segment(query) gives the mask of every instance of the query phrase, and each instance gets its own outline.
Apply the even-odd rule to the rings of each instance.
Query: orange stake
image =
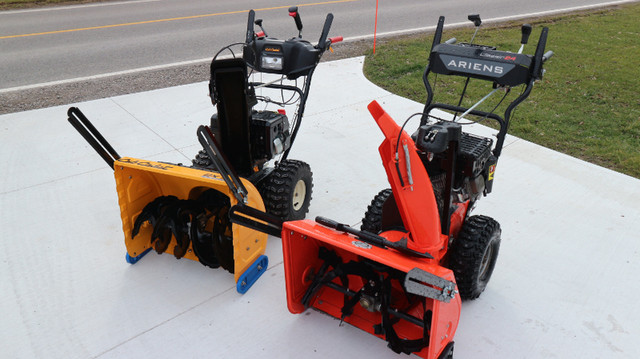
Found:
[[[373,52],[373,54],[375,54],[376,42],[377,24],[378,12],[378,0],[376,0],[376,9],[375,16],[374,33]]]

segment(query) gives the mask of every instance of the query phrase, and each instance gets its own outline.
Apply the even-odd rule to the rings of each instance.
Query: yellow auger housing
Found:
[[[230,223],[229,218],[231,207],[249,207],[262,211],[266,211],[261,195],[253,184],[246,179],[237,177],[224,163],[217,163],[219,171],[194,168],[180,165],[126,157],[121,158],[79,109],[73,107],[68,110],[68,120],[113,169],[121,215],[128,263],[134,264],[152,249],[159,253],[171,253],[177,258],[187,258],[214,268],[221,267],[234,274],[238,292],[245,293],[267,268],[269,259],[264,255],[268,234]],[[218,149],[210,131],[204,125],[197,130],[200,141],[212,158],[217,158]]]
[[[158,198],[172,196],[178,199],[195,201],[209,190],[217,191],[228,200],[228,204],[222,204],[222,213],[238,202],[227,186],[220,173],[163,163],[125,157],[114,162],[114,172],[128,257],[128,261],[135,262],[153,247],[152,236],[154,229],[150,221],[145,221],[134,238],[132,232],[136,221],[147,205]],[[222,233],[213,232],[214,223],[218,218],[212,216],[206,220],[206,230],[213,236],[223,237],[211,240],[231,240],[229,253],[216,253],[217,258],[231,254],[231,258],[219,258],[218,260],[223,267],[225,262],[231,262],[232,266],[226,269],[233,273],[237,283],[244,272],[265,253],[267,234],[229,223],[224,226]],[[247,190],[248,206],[265,211],[265,207],[258,191],[248,180],[240,179]],[[192,238],[183,257],[200,262],[211,267],[211,259],[199,258]],[[177,257],[181,256],[173,251],[178,245],[176,236],[172,235],[171,240],[164,252],[173,254]]]

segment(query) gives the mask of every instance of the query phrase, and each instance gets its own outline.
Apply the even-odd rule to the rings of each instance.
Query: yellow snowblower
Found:
[[[328,14],[318,43],[313,45],[301,37],[302,24],[297,7],[291,7],[288,14],[294,18],[299,36],[284,41],[266,36],[261,19],[256,20],[254,10],[249,12],[245,42],[224,47],[212,60],[209,94],[218,111],[212,116],[210,126],[200,126],[197,131],[198,140],[203,147],[189,166],[120,156],[80,110],[74,106],[68,110],[68,120],[114,171],[127,252],[125,260],[133,265],[152,249],[159,253],[171,253],[177,258],[191,259],[213,268],[221,267],[234,274],[238,292],[245,293],[267,268],[269,259],[264,255],[269,229],[258,231],[231,223],[229,219],[230,210],[256,218],[267,212],[271,221],[303,219],[308,211],[312,192],[312,173],[308,164],[287,158],[301,123],[313,73],[321,57],[331,44],[343,39],[327,38],[334,15]],[[258,110],[253,108],[260,103],[264,109],[269,103],[282,107],[293,104],[298,106],[291,123],[283,108]],[[242,46],[242,57],[218,59],[218,55],[234,46]],[[276,80],[265,82],[253,81],[255,73],[271,74]],[[283,98],[262,95],[269,88]],[[255,33],[253,25],[258,25],[262,30]],[[255,226],[270,226],[257,221]]]

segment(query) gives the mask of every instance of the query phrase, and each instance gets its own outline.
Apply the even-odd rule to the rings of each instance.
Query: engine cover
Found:
[[[268,111],[254,111],[252,114],[251,125],[251,148],[253,160],[269,160],[289,149],[291,142],[291,138],[289,122],[287,116],[278,112]]]
[[[475,177],[481,173],[485,168],[485,166],[491,154],[492,139],[483,137],[475,136],[467,133],[463,133],[460,143],[459,154],[459,164],[464,175],[468,177]]]

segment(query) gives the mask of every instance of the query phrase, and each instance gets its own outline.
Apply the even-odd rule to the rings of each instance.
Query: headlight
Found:
[[[261,66],[263,69],[276,70],[282,70],[283,66],[283,58],[279,56],[262,56],[261,62]]]

